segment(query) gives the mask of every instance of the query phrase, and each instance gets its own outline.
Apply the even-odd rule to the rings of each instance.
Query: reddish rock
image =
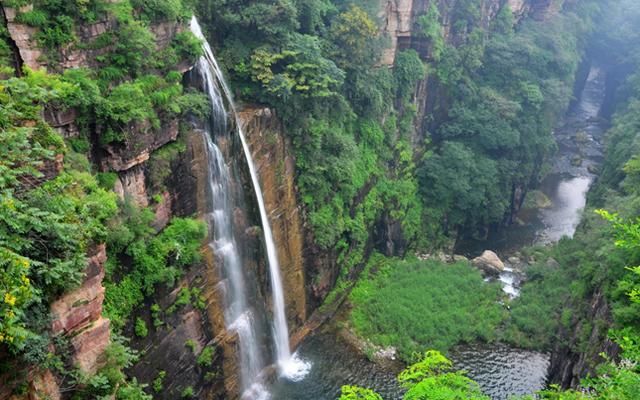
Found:
[[[104,264],[106,261],[106,249],[104,244],[95,247],[89,257],[87,266],[85,279],[82,285],[78,288],[66,294],[54,302],[51,306],[51,311],[53,319],[52,330],[53,334],[68,333],[78,330],[101,317],[102,303],[104,299],[104,288],[102,285],[102,280],[104,276]]]
[[[290,147],[285,138],[283,127],[273,111],[267,108],[245,108],[238,115],[249,145],[259,177],[265,203],[269,216],[280,264],[288,320],[291,329],[301,325],[307,318],[306,312],[307,308],[304,271],[305,267],[303,231],[301,214],[297,199],[297,190],[295,186],[295,160],[289,151]]]
[[[114,190],[119,195],[121,199],[128,198],[133,201],[133,203],[141,207],[145,207],[149,205],[149,202],[147,194],[144,170],[144,165],[137,165],[129,169],[119,173],[119,176],[116,182]]]
[[[99,361],[105,349],[110,342],[110,320],[101,317],[71,338],[71,343],[74,350],[72,357],[74,362],[84,373],[91,374],[95,373],[98,369],[100,365]]]
[[[60,400],[61,398],[60,390],[56,380],[50,370],[44,370],[33,377],[30,387],[28,399],[31,400]]]

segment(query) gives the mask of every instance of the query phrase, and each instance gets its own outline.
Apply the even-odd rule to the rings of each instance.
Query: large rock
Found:
[[[19,9],[3,6],[3,13],[6,20],[6,25],[9,37],[15,44],[21,59],[23,63],[32,69],[38,69],[45,66],[40,60],[43,53],[38,47],[34,38],[38,29],[17,22],[16,18],[19,12],[22,13],[27,12],[33,9],[33,5],[27,5]]]
[[[70,338],[73,351],[71,355],[74,362],[84,373],[95,373],[99,366],[99,359],[110,340],[109,321],[101,316],[105,290],[101,283],[104,277],[104,265],[107,259],[105,244],[93,247],[90,251],[83,284],[78,288],[65,294],[51,305],[52,323],[52,334],[57,335],[64,335]]]
[[[380,61],[381,65],[392,66],[395,60],[395,56],[398,49],[398,43],[401,38],[409,38],[412,34],[412,26],[413,0],[388,0],[384,5],[379,15],[380,18],[383,22],[383,32],[390,40],[390,46],[384,49]]]
[[[497,255],[497,254],[489,250],[485,250],[481,256],[477,257],[472,260],[472,264],[476,267],[480,269],[484,272],[488,274],[498,274],[504,271],[505,267],[504,264]]]
[[[100,318],[102,310],[102,305],[104,298],[104,289],[102,282],[104,275],[104,264],[106,261],[106,249],[104,243],[91,249],[89,255],[85,278],[83,284],[78,288],[65,294],[54,302],[51,306],[51,313],[53,318],[52,327],[53,334],[69,334],[80,330]]]
[[[122,200],[129,198],[135,204],[140,207],[147,207],[149,204],[147,193],[145,174],[143,165],[137,165],[129,169],[121,172],[120,172],[117,180],[116,181],[114,190]]]
[[[178,135],[178,119],[172,119],[161,121],[161,129],[155,129],[149,122],[139,123],[132,123],[126,129],[127,134],[123,141],[111,143],[103,146],[100,161],[101,166],[104,171],[125,171],[148,160],[151,153],[163,146],[171,142],[175,141]]]

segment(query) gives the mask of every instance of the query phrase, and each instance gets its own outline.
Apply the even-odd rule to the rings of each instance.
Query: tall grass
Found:
[[[490,341],[497,339],[496,329],[506,318],[507,312],[499,301],[502,296],[500,285],[496,283],[485,283],[480,273],[467,263],[445,264],[432,260],[426,261],[412,260],[404,261],[374,257],[366,277],[357,284],[350,296],[352,306],[351,321],[357,333],[379,345],[397,347],[402,359],[410,361],[413,353],[428,348],[446,351],[454,344],[479,340]]]

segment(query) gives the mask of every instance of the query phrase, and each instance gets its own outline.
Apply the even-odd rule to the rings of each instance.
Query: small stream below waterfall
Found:
[[[554,132],[558,145],[558,152],[552,163],[551,170],[539,187],[546,207],[526,207],[518,214],[518,223],[499,232],[490,234],[486,240],[468,240],[460,245],[457,252],[474,258],[487,248],[493,250],[505,260],[508,268],[499,278],[510,297],[518,296],[522,273],[516,264],[506,261],[521,249],[530,245],[554,243],[564,236],[572,236],[580,221],[588,190],[595,177],[595,173],[602,160],[602,141],[606,126],[597,116],[604,97],[604,79],[599,68],[592,68],[581,96]],[[310,372],[305,378],[297,381],[281,378],[271,387],[273,398],[284,400],[337,400],[342,385],[351,384],[375,389],[386,400],[402,399],[402,392],[395,380],[395,371],[390,371],[370,361],[334,334],[320,333],[305,339],[296,353],[312,365]],[[494,400],[506,400],[510,396],[532,393],[545,387],[550,355],[508,347],[502,344],[474,344],[455,347],[449,354],[456,368],[468,371],[468,375],[479,383],[483,391]]]

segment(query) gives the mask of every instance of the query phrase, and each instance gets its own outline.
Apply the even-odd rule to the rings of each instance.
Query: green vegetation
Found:
[[[204,225],[194,219],[176,218],[160,233],[151,226],[154,216],[150,209],[139,210],[127,199],[121,203],[111,191],[119,178],[116,172],[101,170],[97,175],[90,161],[107,144],[132,146],[141,136],[161,131],[163,125],[186,114],[205,115],[209,108],[205,95],[184,91],[179,69],[201,55],[201,43],[187,30],[178,33],[161,48],[149,24],[153,21],[186,21],[190,16],[191,2],[176,1],[35,0],[32,9],[17,12],[17,21],[35,27],[35,38],[44,54],[39,60],[54,74],[31,70],[15,71],[16,63],[6,27],[0,28],[0,352],[18,357],[18,365],[38,365],[52,370],[65,382],[64,391],[71,398],[149,399],[142,384],[127,380],[122,370],[131,366],[137,357],[117,338],[105,353],[104,367],[92,376],[83,376],[72,362],[64,338],[50,338],[49,303],[81,283],[89,254],[96,245],[107,242],[108,256],[104,312],[110,319],[114,337],[137,307],[160,284],[173,285],[185,268],[198,260],[201,241],[205,235]],[[181,146],[167,147],[150,162],[150,196],[164,191],[170,162],[180,153]],[[81,135],[65,140],[43,118],[72,110]],[[77,50],[91,54],[87,67],[63,70],[62,56],[73,58]],[[88,39],[86,25],[107,20],[105,33]],[[133,321],[135,334],[140,337],[148,336],[147,324],[139,318]],[[190,294],[196,307],[201,305],[203,296],[195,288]],[[162,326],[161,309],[153,313],[154,327]],[[28,2],[11,0],[2,5],[20,7]]]
[[[163,383],[166,376],[166,371],[160,371],[157,376],[155,380],[154,378],[152,389],[153,387],[154,392],[159,393],[163,390]]]
[[[205,346],[198,357],[197,358],[197,364],[203,367],[211,367],[213,362],[214,351],[214,347],[210,346]]]
[[[543,22],[524,20],[515,32],[508,23],[510,12],[505,5],[492,32],[481,31],[474,22],[480,6],[469,0],[468,6],[455,6],[455,14],[460,20],[453,20],[453,29],[464,32],[465,41],[458,47],[438,44],[439,30],[436,24],[437,13],[432,9],[419,21],[435,49],[429,66],[435,75],[448,105],[447,116],[430,124],[433,156],[424,158],[418,169],[424,202],[433,217],[442,222],[445,232],[456,233],[461,227],[468,231],[504,222],[511,205],[514,190],[527,190],[540,179],[544,162],[555,149],[552,128],[570,100],[575,72],[582,55],[583,40],[593,23],[581,7],[574,12],[565,12]]]
[[[394,239],[396,255],[415,248],[437,248],[456,238],[461,230],[471,231],[504,222],[511,208],[514,191],[530,189],[541,178],[543,163],[555,149],[551,130],[570,99],[574,75],[584,47],[583,39],[592,27],[589,11],[594,2],[569,9],[545,22],[525,20],[515,32],[510,8],[504,6],[491,26],[482,27],[479,2],[475,0],[458,1],[447,13],[454,37],[445,43],[441,14],[434,2],[417,20],[417,31],[427,46],[398,52],[392,69],[378,67],[384,41],[376,24],[376,2],[316,0],[309,2],[289,1],[207,0],[197,5],[198,13],[236,92],[243,100],[263,102],[276,108],[291,138],[296,159],[297,183],[313,229],[315,242],[323,249],[335,249],[343,279],[366,262],[366,242],[370,239],[379,244],[389,238],[370,237],[374,226],[397,224],[400,228]],[[424,99],[414,99],[418,83],[428,77],[436,104],[427,106],[432,115],[417,114]]]
[[[195,396],[195,392],[192,386],[188,386],[183,390],[181,394],[181,398],[192,398]]]
[[[0,137],[0,217],[0,297],[2,301],[0,305],[0,343],[6,343],[15,352],[25,351],[25,346],[46,343],[37,338],[39,321],[32,321],[33,327],[27,325],[28,316],[41,300],[48,302],[64,291],[79,284],[86,264],[86,255],[90,246],[104,240],[107,233],[105,222],[116,213],[115,196],[99,187],[94,177],[85,171],[62,167],[59,171],[55,159],[67,150],[60,137],[43,120],[41,115],[44,105],[62,104],[75,96],[77,89],[56,77],[26,69],[22,78],[12,78],[0,82],[0,128],[2,133]]]
[[[444,351],[458,343],[480,340],[491,341],[497,338],[496,329],[506,317],[506,310],[498,303],[502,292],[498,283],[488,284],[484,282],[479,271],[466,263],[447,265],[433,260],[425,261],[411,260],[407,261],[391,260],[374,256],[368,267],[368,276],[362,278],[351,292],[350,300],[353,306],[351,321],[358,334],[381,346],[396,346],[404,360],[410,361],[416,352],[425,347],[429,347]]]
[[[601,177],[591,191],[584,219],[573,239],[566,239],[549,249],[537,251],[534,255],[541,263],[528,271],[528,280],[519,299],[514,302],[510,320],[507,326],[507,338],[517,344],[580,355],[586,360],[588,370],[595,376],[583,381],[580,390],[564,392],[555,387],[540,394],[543,399],[632,399],[640,396],[640,372],[637,367],[640,357],[640,307],[638,295],[640,254],[640,207],[637,176],[638,134],[640,119],[637,108],[640,91],[637,72],[640,65],[640,46],[629,38],[629,26],[636,26],[640,19],[640,9],[635,2],[622,1],[608,11],[599,35],[602,47],[607,42],[605,55],[611,64],[609,68],[625,85],[618,88],[616,102],[607,106],[616,110],[611,129],[607,134],[607,150]],[[619,358],[609,359],[600,353],[607,339],[616,342],[623,351]],[[552,257],[557,263],[546,263],[547,257]]]
[[[289,1],[208,0],[198,4],[198,12],[213,44],[218,46],[217,56],[229,73],[232,85],[243,99],[266,103],[276,108],[292,141],[297,167],[297,183],[315,235],[315,242],[323,249],[336,249],[344,279],[351,270],[365,262],[365,248],[372,227],[384,218],[400,223],[407,245],[417,242],[422,223],[422,211],[410,142],[415,109],[408,100],[418,80],[426,75],[424,65],[415,52],[409,51],[400,58],[398,72],[376,66],[383,43],[377,24],[377,2],[315,0],[307,2]],[[396,96],[402,96],[399,107],[395,107]]]
[[[185,342],[185,346],[190,349],[192,353],[196,353],[197,343],[195,340],[191,339],[187,339]]]
[[[136,318],[134,329],[135,335],[141,338],[147,337],[148,333],[148,329],[144,320],[140,318]]]
[[[152,294],[156,285],[165,284],[171,287],[175,284],[176,278],[182,274],[181,268],[192,264],[200,259],[200,245],[206,234],[205,224],[197,220],[184,218],[174,218],[164,230],[158,234],[150,225],[153,219],[153,213],[148,209],[141,210],[132,204],[125,203],[118,218],[111,230],[107,242],[110,257],[107,266],[107,277],[104,313],[111,319],[113,327],[122,328],[135,307],[141,304],[145,297]]]
[[[341,388],[341,395],[339,400],[383,400],[381,396],[373,391],[369,389],[361,388],[356,386],[352,386],[346,385]]]
[[[458,399],[481,400],[489,400],[489,397],[483,395],[477,383],[465,376],[463,372],[452,372],[452,362],[437,351],[431,350],[421,355],[419,361],[408,367],[398,375],[398,381],[407,391],[403,397],[404,400],[451,400]],[[340,400],[382,400],[381,396],[370,390],[351,386],[343,386]]]
[[[153,226],[153,210],[118,201],[110,191],[119,179],[115,172],[94,173],[87,158],[104,150],[136,144],[141,135],[151,136],[187,113],[202,117],[210,110],[205,96],[184,90],[178,70],[201,55],[200,43],[187,29],[178,33],[161,49],[151,23],[186,21],[196,6],[241,99],[276,107],[295,152],[298,188],[319,250],[331,252],[341,270],[338,287],[346,290],[374,247],[389,253],[439,247],[464,229],[471,231],[504,222],[516,191],[532,188],[540,178],[545,161],[554,150],[551,130],[570,98],[575,71],[598,8],[594,0],[579,3],[544,21],[523,20],[516,30],[508,5],[485,27],[479,0],[458,0],[447,12],[449,38],[445,41],[443,19],[435,1],[416,20],[416,48],[398,52],[391,69],[378,65],[384,41],[377,23],[378,1],[330,0],[120,0],[34,0],[32,11],[18,12],[17,20],[36,29],[35,39],[44,52],[41,60],[58,76],[30,70],[16,71],[7,30],[0,26],[0,352],[15,354],[27,363],[55,368],[77,398],[149,399],[144,385],[128,380],[123,372],[137,357],[118,339],[107,349],[103,366],[94,376],[81,376],[64,356],[50,354],[48,307],[51,301],[80,282],[90,248],[106,241],[108,250],[104,312],[116,333],[130,322],[137,337],[144,338],[150,331],[144,319],[128,320],[161,284],[172,287],[188,266],[198,261],[204,225],[191,218],[176,218],[159,233]],[[557,345],[594,357],[593,341],[602,342],[608,332],[623,347],[622,361],[607,360],[599,377],[583,383],[591,392],[544,391],[541,398],[638,398],[639,257],[640,151],[637,138],[640,114],[639,53],[631,44],[630,25],[613,22],[603,40],[617,49],[614,66],[627,77],[610,137],[607,160],[591,204],[613,212],[590,213],[576,237],[536,254],[542,263],[528,270],[528,284],[507,314],[498,284],[484,284],[479,272],[466,265],[373,257],[350,296],[353,328],[377,344],[398,346],[403,360],[419,361],[398,376],[408,399],[484,399],[476,384],[462,374],[451,372],[451,363],[435,351],[416,356],[425,347],[444,351],[456,343],[503,338],[521,346],[548,350]],[[186,149],[180,141],[154,153],[146,166],[147,183],[156,204],[167,187],[172,162]],[[199,288],[183,287],[171,307],[150,306],[153,327],[165,325],[162,318],[183,306],[205,307]],[[46,112],[75,110],[81,135],[66,142],[42,119]],[[589,318],[589,304],[598,295],[610,304],[613,320]],[[79,50],[91,52],[91,67],[62,71],[65,61]],[[427,77],[434,100],[425,116],[415,90]],[[369,390],[345,386],[342,399],[381,399]],[[105,32],[90,39],[81,27],[103,20],[112,21]],[[213,364],[216,348],[206,345],[195,360],[204,370]],[[166,373],[159,371],[152,390],[161,392]],[[196,396],[193,386],[182,390],[183,399]],[[543,264],[551,256],[561,266],[553,269]],[[8,0],[6,6],[22,7],[27,1]],[[185,344],[196,356],[197,343],[189,339]],[[577,341],[562,341],[575,330]]]
[[[138,354],[130,349],[116,336],[116,340],[108,346],[104,353],[104,364],[95,375],[89,376],[71,377],[76,383],[70,387],[76,389],[72,399],[82,399],[111,397],[115,396],[115,400],[149,400],[153,398],[144,392],[146,385],[139,384],[135,379],[128,381],[123,371],[126,368],[131,367],[138,358]]]
[[[162,124],[189,111],[202,115],[208,109],[204,95],[185,92],[180,81],[182,75],[174,71],[179,64],[193,62],[201,53],[200,42],[187,30],[176,35],[168,46],[161,51],[157,50],[154,34],[148,29],[146,17],[151,13],[155,16],[151,19],[184,20],[189,13],[189,8],[179,0],[169,2],[147,1],[134,1],[133,8],[129,1],[110,2],[103,0],[93,0],[77,2],[42,0],[34,2],[34,9],[16,16],[23,23],[38,28],[37,38],[41,46],[47,53],[47,60],[54,69],[58,68],[55,62],[64,46],[69,46],[73,49],[99,51],[95,59],[98,64],[95,69],[76,69],[65,71],[64,79],[80,89],[76,92],[73,106],[81,107],[80,128],[86,134],[97,126],[101,127],[101,140],[103,144],[132,140],[131,133],[150,129],[159,130]],[[87,43],[77,38],[76,23],[94,23],[99,18],[115,18],[118,22],[116,28],[107,31]]]
[[[640,220],[636,218],[629,220],[600,209],[597,213],[613,225],[610,230],[600,224],[597,228],[589,227],[588,231],[606,232],[610,242],[612,234],[615,239],[615,247],[603,249],[599,243],[589,242],[591,251],[577,254],[573,260],[580,264],[560,264],[562,269],[578,269],[578,275],[569,280],[572,288],[566,310],[572,318],[565,322],[567,331],[575,331],[580,340],[576,343],[563,343],[570,351],[583,353],[592,360],[597,349],[593,348],[603,342],[604,337],[591,337],[593,324],[599,324],[607,328],[611,322],[605,320],[601,321],[591,319],[588,300],[599,291],[603,291],[610,300],[614,319],[613,329],[608,332],[608,336],[620,346],[622,353],[618,360],[601,359],[602,364],[590,366],[596,371],[596,376],[583,381],[580,388],[575,390],[563,391],[556,387],[539,394],[542,399],[570,400],[575,399],[633,399],[640,396],[640,371],[637,366],[640,361],[640,325],[638,319],[640,308],[640,270],[636,267],[625,267],[625,265],[636,265],[640,260]],[[574,245],[584,247],[585,243],[579,237]],[[527,297],[536,297],[539,295],[531,292]],[[553,286],[553,282],[544,284]],[[606,255],[610,251],[615,254]]]

